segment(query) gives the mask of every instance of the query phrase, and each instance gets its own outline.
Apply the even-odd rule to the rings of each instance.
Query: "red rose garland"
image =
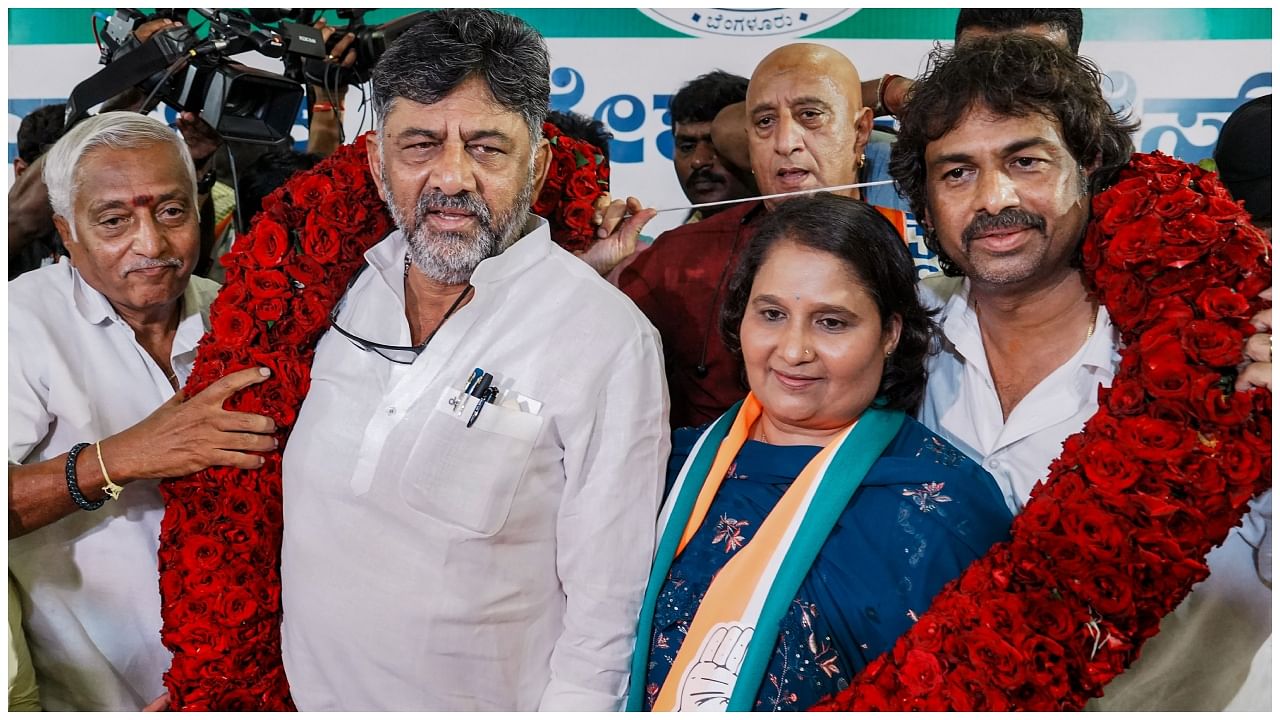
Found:
[[[846,690],[815,710],[1077,710],[1136,659],[1142,643],[1157,633],[1159,623],[1208,572],[1203,559],[1239,522],[1251,497],[1271,486],[1270,392],[1233,393],[1234,367],[1242,361],[1242,341],[1253,332],[1248,319],[1267,303],[1256,296],[1270,284],[1269,244],[1213,174],[1157,153],[1135,156],[1114,186],[1096,197],[1084,247],[1085,273],[1121,333],[1121,361],[1111,389],[1099,389],[1100,408],[1080,432],[1070,438],[1012,527],[1012,541],[995,546],[934,598],[930,608],[892,650],[869,665]]]
[[[1239,521],[1250,497],[1270,485],[1270,393],[1229,393],[1232,371],[1270,275],[1269,246],[1213,175],[1158,154],[1136,155],[1116,186],[1097,197],[1085,247],[1086,272],[1122,334],[1122,360],[1112,388],[1100,390],[1100,411],[1066,445],[1012,528],[1012,541],[995,547],[936,597],[931,607],[891,651],[867,667],[847,690],[817,709],[1044,710],[1079,708],[1136,657],[1137,650],[1206,571],[1203,558]],[[163,639],[175,658],[165,678],[175,710],[292,709],[279,649],[280,453],[277,449],[259,471],[213,469],[161,486],[166,502],[160,551]],[[281,427],[282,447],[309,385],[309,364],[331,308],[367,250],[393,227],[368,173],[362,138],[269,196],[251,232],[227,259],[227,283],[212,307],[211,323],[186,390],[189,397],[225,373],[256,365],[272,367],[273,377],[236,395],[227,408],[270,414]],[[561,161],[561,181],[573,171]]]
[[[555,125],[547,121],[543,126],[543,133],[550,143],[551,161],[545,183],[531,209],[533,213],[549,220],[552,240],[570,252],[577,254],[587,251],[597,240],[592,219],[595,212],[594,202],[609,189],[610,168],[603,155],[594,145],[563,134]]]
[[[328,325],[328,314],[368,249],[394,227],[369,173],[363,136],[267,197],[250,233],[223,260],[227,282],[211,308],[211,331],[200,341],[195,368],[184,389],[188,398],[227,373],[254,366],[270,367],[273,376],[228,400],[226,409],[267,414],[278,424],[279,449],[265,455],[265,464],[258,470],[215,468],[160,485],[166,508],[161,527],[159,560],[164,644],[174,655],[164,681],[175,710],[293,710],[280,652],[281,453],[307,390],[315,344]]]

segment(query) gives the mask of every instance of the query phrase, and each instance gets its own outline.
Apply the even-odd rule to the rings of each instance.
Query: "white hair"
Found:
[[[191,196],[193,203],[197,197],[195,170],[188,147],[179,134],[157,119],[130,111],[113,111],[99,114],[82,121],[65,134],[47,153],[42,177],[48,189],[49,201],[54,213],[70,221],[73,216],[74,200],[82,181],[75,175],[79,164],[87,154],[101,147],[120,148],[137,148],[166,143],[171,144],[179,156],[191,186]]]

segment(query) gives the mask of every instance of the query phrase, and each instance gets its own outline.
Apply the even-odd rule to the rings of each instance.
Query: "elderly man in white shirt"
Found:
[[[894,174],[928,229],[927,240],[950,276],[923,280],[922,291],[941,310],[942,350],[931,361],[921,421],[983,465],[1000,484],[1011,510],[1019,512],[1065,441],[1097,411],[1097,388],[1111,385],[1119,360],[1117,335],[1104,308],[1091,298],[1076,260],[1087,222],[1090,191],[1130,159],[1132,125],[1111,113],[1088,66],[1046,41],[1018,36],[979,41],[935,58],[927,75],[915,84],[891,162]],[[1270,683],[1244,683],[1258,650],[1270,636],[1270,491],[1255,498],[1244,524],[1208,556],[1211,574],[1162,624],[1161,633],[1143,647],[1141,658],[1090,705],[1103,710],[1173,710],[1270,709]],[[1269,336],[1248,345],[1252,364],[1242,372],[1237,387],[1270,386]],[[1269,309],[1254,322],[1270,332]]]
[[[233,391],[264,379],[259,368],[231,374],[184,404],[177,390],[190,372],[217,285],[191,275],[199,245],[195,176],[185,142],[162,122],[134,113],[114,111],[86,120],[67,133],[48,154],[43,172],[58,229],[72,260],[27,273],[9,284],[9,570],[24,609],[23,621],[44,710],[137,710],[164,693],[161,676],[169,665],[169,652],[162,646],[157,561],[159,525],[164,510],[156,481],[217,465],[258,467],[262,457],[250,453],[275,447],[270,418],[224,411],[221,403]]]
[[[400,229],[366,253],[366,264],[340,302],[334,326],[318,343],[309,390],[283,459],[284,535],[282,556],[283,652],[293,700],[304,710],[616,710],[624,701],[638,613],[653,551],[655,521],[668,451],[667,400],[659,336],[632,303],[585,264],[551,243],[546,222],[527,213],[535,186],[548,167],[548,145],[539,135],[549,96],[549,61],[542,38],[520,20],[484,10],[442,10],[405,32],[379,61],[372,84],[379,134],[368,144],[371,169]],[[651,210],[618,224],[615,233],[637,233]]]

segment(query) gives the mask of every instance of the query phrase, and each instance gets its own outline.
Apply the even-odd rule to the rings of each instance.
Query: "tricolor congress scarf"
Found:
[[[905,414],[871,408],[833,439],[802,471],[761,525],[755,536],[718,572],[704,596],[654,706],[654,711],[723,709],[751,711],[771,658],[782,618],[834,526],[866,474],[901,427]],[[657,598],[675,560],[705,520],[712,501],[763,408],[751,393],[712,424],[697,441],[674,484],[658,520],[658,546],[639,622],[627,709],[643,710],[650,646]]]

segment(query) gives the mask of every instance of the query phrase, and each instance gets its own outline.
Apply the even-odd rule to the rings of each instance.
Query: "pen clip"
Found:
[[[454,413],[460,415],[463,411],[466,397],[470,394],[473,388],[485,372],[477,366],[472,372],[463,390],[459,392],[455,398],[450,401],[450,405],[454,408]]]
[[[476,395],[478,399],[474,409],[466,425],[467,428],[471,428],[477,420],[482,409],[486,403],[493,403],[498,394],[498,389],[495,385],[491,387],[486,387],[481,393]],[[487,373],[485,378],[492,378]],[[482,384],[486,384],[482,378]]]

